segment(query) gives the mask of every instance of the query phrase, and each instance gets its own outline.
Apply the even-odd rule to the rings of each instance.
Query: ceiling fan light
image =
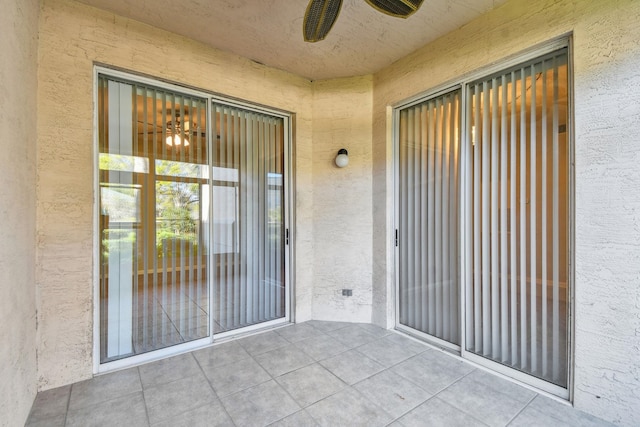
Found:
[[[166,144],[171,147],[176,147],[181,146],[188,147],[190,144],[186,137],[182,138],[181,135],[186,135],[189,133],[190,123],[188,120],[182,123],[177,119],[181,116],[176,111],[176,120],[167,122],[166,126],[167,132],[167,136],[165,140]]]
[[[316,42],[324,39],[331,29],[337,18],[341,8],[342,0],[310,0],[306,10],[303,25],[303,32],[304,40],[308,42]]]
[[[170,135],[166,137],[166,144],[171,147],[175,146],[177,147],[183,145],[186,147],[190,145],[190,144],[187,138],[181,139],[180,135],[174,134],[176,135]]]
[[[416,12],[420,7],[424,0],[366,0],[368,4],[377,10],[391,16],[397,17],[406,18]]]

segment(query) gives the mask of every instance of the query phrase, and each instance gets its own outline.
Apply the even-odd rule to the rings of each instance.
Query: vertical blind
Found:
[[[207,265],[209,212],[208,207],[208,155],[206,134],[207,100],[139,84],[116,80],[100,75],[98,82],[98,108],[100,203],[100,322],[101,363],[209,336],[208,269]]]
[[[214,104],[214,118],[217,130],[217,135],[213,152],[213,208],[214,280],[216,316],[215,332],[224,331],[285,317],[284,248],[284,185],[284,120],[280,118],[227,105]]]
[[[466,350],[561,386],[567,387],[567,325],[569,158],[566,133],[568,96],[567,87],[567,52],[563,50],[503,73],[467,86],[467,139],[469,143],[465,165],[466,174],[465,251],[465,293]]]
[[[398,224],[399,262],[399,323],[455,344],[459,344],[459,224],[459,152],[460,94],[458,90],[401,110],[399,116],[399,212]]]

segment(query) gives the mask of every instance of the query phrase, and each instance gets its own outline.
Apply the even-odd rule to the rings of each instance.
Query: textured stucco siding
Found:
[[[311,148],[312,88],[308,80],[260,65],[249,60],[215,50],[197,42],[107,12],[66,0],[45,0],[40,14],[38,139],[37,192],[37,277],[39,300],[38,323],[38,380],[40,389],[47,389],[88,378],[93,372],[94,222],[94,63],[121,68],[296,113],[296,163],[298,174],[295,178],[298,192],[296,226],[297,269],[294,273],[296,281],[296,317],[302,320],[310,318],[311,308],[312,258],[312,212]]]
[[[36,393],[36,313],[35,276],[35,202],[37,70],[37,33],[39,6],[39,0],[11,0],[3,2],[0,16],[0,26],[3,32],[0,41],[0,130],[0,232],[0,426],[18,426],[24,424]]]
[[[640,140],[637,136],[640,128],[640,2],[631,0],[529,1],[513,0],[419,50],[375,75],[374,81],[373,142],[374,229],[387,231],[374,234],[373,255],[377,261],[373,277],[374,312],[392,313],[393,299],[389,291],[393,266],[377,264],[390,258],[388,205],[390,189],[390,151],[385,128],[386,107],[416,94],[444,84],[536,45],[569,33],[573,34],[575,159],[575,338],[574,403],[577,408],[622,425],[640,425],[640,213]],[[384,323],[385,319],[376,318],[377,323]]]
[[[321,320],[336,320],[358,322],[370,322],[372,305],[371,279],[372,275],[372,227],[371,146],[372,76],[367,76],[314,82],[313,115],[313,186],[314,190],[313,211],[314,260],[313,269],[313,318]],[[349,163],[346,168],[338,168],[335,164],[335,158],[340,148],[348,149]],[[353,296],[342,296],[342,289],[352,289]]]

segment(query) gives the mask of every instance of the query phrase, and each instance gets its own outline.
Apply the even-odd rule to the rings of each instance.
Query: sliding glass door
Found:
[[[202,339],[210,340],[214,334],[271,321],[286,321],[288,310],[285,242],[286,198],[285,151],[288,137],[286,117],[236,106],[191,91],[98,74],[97,111],[99,162],[99,348],[101,364]]]
[[[397,136],[397,194],[396,219],[398,327],[419,334],[442,346],[459,349],[462,355],[479,362],[522,378],[521,372],[545,389],[565,395],[568,383],[569,337],[570,231],[570,150],[567,135],[569,94],[567,49],[562,49],[523,64],[463,85],[463,92],[456,90],[411,103],[396,110]],[[458,131],[464,138],[461,146],[458,139]]]

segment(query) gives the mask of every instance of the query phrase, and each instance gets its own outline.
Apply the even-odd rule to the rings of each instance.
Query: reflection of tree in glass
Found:
[[[277,207],[269,209],[268,214],[268,234],[270,242],[276,246],[280,246],[281,234],[281,230],[282,214],[281,209],[278,205]]]
[[[132,184],[111,185],[102,184],[100,188],[100,206],[101,220],[105,221],[103,226],[101,244],[103,262],[108,262],[109,254],[116,254],[121,262],[129,262],[137,237],[135,229],[141,220],[139,206],[140,189]]]
[[[199,184],[190,182],[166,181],[156,181],[156,208],[157,222],[156,237],[158,256],[179,256],[183,249],[192,255],[195,255],[197,249],[199,208]],[[199,166],[176,162],[156,162],[156,171],[157,175],[174,176],[188,176],[194,173],[191,169]],[[173,244],[167,245],[172,240]]]
[[[195,233],[197,225],[194,213],[197,219],[197,206],[199,201],[198,188],[198,183],[171,182],[167,181],[159,181],[156,183],[157,211],[158,218],[162,223],[161,229],[170,229],[172,233],[177,236],[191,234]]]
[[[134,158],[130,156],[124,156],[102,153],[99,157],[99,169],[103,170],[126,171],[133,170],[134,166]]]

